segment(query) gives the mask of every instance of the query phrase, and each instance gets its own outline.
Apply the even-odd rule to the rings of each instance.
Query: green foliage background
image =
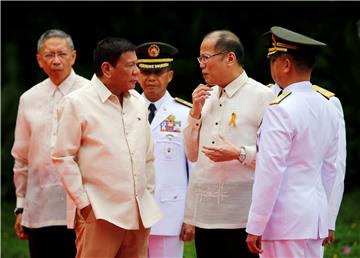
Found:
[[[326,1],[312,2],[267,1],[263,2],[204,1],[192,2],[161,1],[129,2],[83,1],[60,2],[38,1],[17,1],[13,2],[1,1],[1,134],[2,198],[13,199],[12,170],[13,161],[10,154],[13,138],[18,101],[21,94],[46,76],[38,66],[35,56],[38,37],[46,30],[52,28],[59,28],[72,35],[78,55],[75,67],[76,72],[88,78],[92,77],[92,53],[98,41],[107,36],[118,36],[126,38],[137,44],[149,41],[163,41],[174,45],[180,50],[174,65],[175,77],[169,89],[175,95],[191,101],[191,91],[203,80],[196,59],[199,52],[199,46],[204,35],[214,29],[227,29],[236,33],[243,42],[246,51],[245,66],[248,75],[265,84],[271,83],[265,47],[261,36],[272,26],[281,26],[305,34],[328,44],[327,48],[322,51],[313,75],[313,82],[335,92],[342,102],[345,114],[347,130],[348,150],[346,184],[346,191],[358,185],[360,177],[356,163],[360,158],[360,139],[356,132],[360,124],[359,106],[360,86],[360,2],[330,2]]]
[[[332,1],[282,1],[270,2],[201,1],[195,2],[155,1],[77,1],[54,2],[50,1],[1,1],[1,190],[1,199],[6,201],[6,214],[11,210],[11,202],[15,207],[15,197],[12,179],[13,160],[10,153],[13,142],[13,136],[19,96],[25,91],[47,77],[38,66],[35,58],[37,41],[40,35],[46,30],[52,28],[59,28],[72,35],[78,55],[75,67],[76,72],[90,79],[92,75],[92,53],[98,41],[107,36],[118,36],[126,38],[137,44],[149,41],[165,41],[180,49],[174,65],[175,77],[169,89],[175,95],[191,101],[191,92],[203,80],[196,59],[203,36],[212,30],[219,29],[227,29],[236,33],[243,43],[246,51],[245,68],[248,75],[265,84],[272,82],[266,57],[266,49],[262,40],[262,34],[269,30],[271,26],[281,26],[305,34],[328,44],[327,48],[322,51],[317,63],[312,82],[336,93],[343,105],[345,115],[347,134],[347,157],[346,192],[358,192],[360,175],[357,164],[360,159],[360,139],[357,135],[357,130],[360,126],[360,2]],[[359,225],[359,216],[357,211],[345,225]],[[7,216],[3,217],[7,234],[11,234],[11,219]],[[342,257],[341,251],[328,250],[332,257]],[[341,245],[357,245],[359,236],[351,238],[355,243],[341,243]],[[350,208],[341,214],[352,213]],[[358,226],[351,232],[359,232]]]
[[[35,57],[38,37],[46,30],[52,28],[59,28],[72,35],[78,55],[75,67],[76,72],[90,79],[92,75],[92,53],[98,41],[107,36],[117,36],[126,38],[137,44],[149,41],[165,41],[180,49],[174,65],[175,77],[169,89],[175,95],[191,101],[191,92],[199,83],[203,82],[196,58],[199,52],[199,46],[204,35],[214,29],[227,29],[236,33],[243,43],[246,51],[245,68],[249,76],[265,84],[272,82],[262,36],[272,26],[281,26],[305,34],[328,44],[327,48],[322,51],[317,63],[312,82],[336,93],[343,105],[345,115],[347,134],[347,155],[346,193],[359,187],[360,175],[357,164],[360,159],[360,139],[357,135],[357,130],[360,126],[360,2],[332,1],[284,1],[270,2],[200,1],[196,2],[158,1],[132,1],[128,2],[108,1],[67,1],[63,2],[37,1],[1,1],[1,199],[15,204],[15,197],[12,179],[13,160],[10,153],[13,142],[13,136],[19,96],[25,91],[47,77],[38,66]]]

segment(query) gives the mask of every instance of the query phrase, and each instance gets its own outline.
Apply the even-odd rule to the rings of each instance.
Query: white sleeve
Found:
[[[197,119],[193,118],[189,113],[187,123],[183,130],[184,144],[185,152],[189,160],[193,162],[197,161],[198,157],[199,147],[199,135],[201,124],[201,119]]]
[[[335,226],[341,203],[343,195],[344,189],[344,183],[346,168],[346,154],[347,156],[346,147],[346,136],[345,123],[343,111],[340,101],[337,97],[333,97],[329,100],[334,106],[336,110],[337,116],[339,123],[339,128],[338,135],[339,133],[338,144],[338,151],[336,163],[337,169],[337,173],[335,182],[329,203],[329,214],[330,222],[329,229],[335,230]]]
[[[86,191],[83,185],[80,169],[76,161],[76,158],[80,147],[83,127],[86,127],[85,123],[81,120],[83,120],[76,110],[76,104],[70,101],[66,96],[57,111],[57,115],[58,123],[56,141],[51,154],[53,163],[61,177],[62,182],[66,191],[79,210],[90,204]]]
[[[31,134],[31,130],[27,121],[25,117],[25,106],[24,99],[20,98],[17,117],[15,130],[14,143],[12,148],[11,153],[15,160],[13,170],[14,173],[13,178],[16,190],[16,207],[20,208],[24,207],[24,204],[26,191],[28,176],[28,157],[29,145]]]

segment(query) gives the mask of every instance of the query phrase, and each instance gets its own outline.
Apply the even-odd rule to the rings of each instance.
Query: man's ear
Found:
[[[103,75],[104,76],[108,78],[112,77],[111,76],[111,72],[112,66],[111,64],[107,62],[104,62],[101,64],[101,68]]]
[[[174,72],[175,71],[171,70],[169,72],[168,70],[167,77],[168,83],[170,83],[171,82],[173,78]]]
[[[40,68],[43,68],[42,64],[42,60],[40,55],[38,52],[36,55],[36,58]]]
[[[285,58],[284,61],[283,68],[285,70],[283,71],[287,73],[292,69],[293,65],[289,58]]]
[[[75,51],[74,49],[71,53],[71,58],[72,62],[71,60],[72,65],[74,65],[77,55],[76,49]]]
[[[227,58],[226,62],[227,60],[227,64],[230,64],[236,62],[236,56],[234,52],[229,52],[227,55],[226,59]]]

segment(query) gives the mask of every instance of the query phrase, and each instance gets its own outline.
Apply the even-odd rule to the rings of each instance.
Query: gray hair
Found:
[[[75,50],[74,46],[73,41],[70,35],[61,30],[55,29],[52,29],[45,31],[40,37],[38,41],[37,48],[38,53],[42,47],[45,41],[51,38],[61,38],[65,39],[69,46],[72,50]]]

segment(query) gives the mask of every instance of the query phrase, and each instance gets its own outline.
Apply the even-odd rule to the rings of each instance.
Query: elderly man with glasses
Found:
[[[89,84],[88,80],[76,74],[73,68],[76,58],[76,52],[71,36],[63,31],[56,29],[52,29],[44,32],[38,40],[36,57],[40,67],[48,77],[20,95],[14,142],[11,153],[15,160],[13,169],[14,173],[14,182],[16,190],[15,229],[16,236],[20,239],[28,239],[30,253],[30,257],[72,258],[76,256],[75,237],[74,229],[68,229],[66,225],[66,194],[60,179],[52,162],[50,154],[51,148],[54,143],[56,134],[56,108],[65,96],[74,91]]]
[[[189,159],[197,162],[190,179],[186,202],[185,222],[195,226],[195,244],[198,258],[211,257],[259,257],[248,251],[245,240],[246,236],[245,229],[250,205],[253,182],[256,150],[256,135],[261,122],[264,111],[269,102],[275,97],[273,92],[260,83],[248,77],[243,67],[244,51],[242,43],[236,35],[229,31],[213,31],[205,36],[200,47],[200,55],[198,59],[205,83],[198,85],[192,94],[193,105],[188,117],[188,123],[184,130],[185,148]]]

